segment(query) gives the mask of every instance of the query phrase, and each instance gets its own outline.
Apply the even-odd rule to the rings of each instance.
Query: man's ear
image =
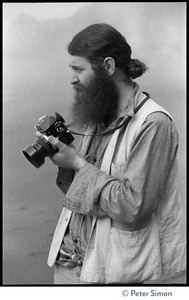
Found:
[[[115,60],[111,57],[106,57],[104,60],[103,64],[109,75],[113,75],[115,71]]]

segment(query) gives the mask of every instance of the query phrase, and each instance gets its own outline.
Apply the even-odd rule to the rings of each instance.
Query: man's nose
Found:
[[[77,83],[79,83],[79,77],[78,79],[77,75],[73,74],[70,79],[70,83],[73,85]]]

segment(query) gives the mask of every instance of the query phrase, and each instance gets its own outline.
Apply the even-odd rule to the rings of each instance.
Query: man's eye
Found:
[[[73,69],[77,71],[82,71],[84,69],[81,67],[77,66],[73,66]]]
[[[76,68],[76,71],[80,73],[81,72],[84,70],[81,68]]]

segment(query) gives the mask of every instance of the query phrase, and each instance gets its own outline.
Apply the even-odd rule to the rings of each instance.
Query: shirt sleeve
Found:
[[[166,179],[176,154],[178,146],[178,134],[173,121],[166,115],[160,112],[156,112],[148,116],[143,124],[139,133],[136,138],[129,155],[124,164],[119,167],[119,177],[108,175],[91,164],[88,163],[82,167],[75,177],[68,191],[64,200],[64,206],[73,211],[84,214],[94,215],[100,217],[106,215],[113,219],[123,223],[132,224],[142,221],[152,213],[156,207],[160,196],[164,188]]]

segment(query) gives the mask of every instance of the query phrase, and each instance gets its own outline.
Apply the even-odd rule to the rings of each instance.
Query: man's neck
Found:
[[[116,84],[118,88],[119,95],[117,104],[117,108],[116,113],[115,113],[113,118],[109,119],[108,119],[106,123],[104,123],[106,127],[107,127],[120,116],[121,112],[125,110],[127,107],[130,101],[131,97],[133,97],[134,93],[135,86],[133,81],[130,79],[127,81],[121,81],[116,82]]]
[[[116,117],[118,118],[120,114],[127,106],[131,97],[133,96],[134,92],[134,84],[132,80],[130,79],[126,79],[128,80],[121,80],[116,82],[117,86],[118,86],[119,94],[118,106],[117,108]]]

